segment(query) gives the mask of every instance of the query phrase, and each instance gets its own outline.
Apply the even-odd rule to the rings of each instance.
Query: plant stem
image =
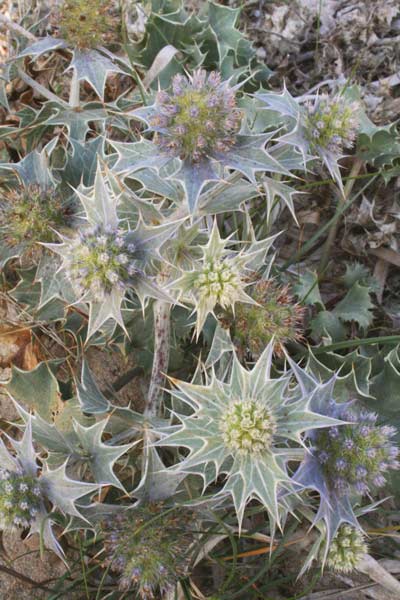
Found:
[[[356,158],[351,171],[350,176],[343,190],[339,195],[336,209],[335,218],[329,231],[323,250],[318,271],[320,276],[322,275],[326,268],[329,260],[331,250],[336,238],[339,225],[339,218],[341,214],[341,210],[343,206],[347,201],[354,185],[355,179],[354,179],[358,174],[363,164],[363,160]]]
[[[35,80],[25,73],[22,69],[18,68],[18,76],[26,83],[39,93],[44,97],[51,101],[56,103],[61,104],[65,107],[68,107],[68,104],[63,100],[54,94]]]
[[[4,15],[0,14],[0,24],[2,24],[9,29],[25,37],[33,42],[37,42],[38,38],[27,30]]]
[[[73,109],[79,108],[80,104],[80,81],[78,80],[77,73],[76,69],[73,69],[73,71],[70,88],[69,102],[69,106]]]
[[[168,367],[169,359],[170,331],[170,304],[160,300],[156,300],[154,304],[154,354],[151,378],[144,414],[149,417],[159,416],[162,410],[163,388]]]

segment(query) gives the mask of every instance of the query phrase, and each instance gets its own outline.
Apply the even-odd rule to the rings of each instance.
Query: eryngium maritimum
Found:
[[[61,37],[71,45],[78,48],[94,48],[100,45],[118,41],[119,23],[120,22],[116,13],[115,4],[110,0],[90,0],[90,4],[85,0],[65,0],[54,16],[53,21],[55,25],[60,27],[60,31]]]
[[[197,161],[213,152],[226,152],[235,142],[235,137],[240,128],[241,114],[236,107],[235,92],[227,82],[222,82],[219,74],[215,72],[207,74],[205,70],[199,69],[190,76],[186,77],[179,74],[174,77],[170,93],[163,91],[158,92],[155,107],[155,111],[150,120],[151,126],[157,131],[156,140],[160,147],[172,155],[184,159],[188,158],[193,161]]]
[[[121,591],[136,591],[142,600],[153,600],[174,589],[179,579],[188,575],[190,561],[190,548],[195,540],[193,512],[180,509],[171,509],[161,503],[151,503],[145,506],[108,518],[103,522],[104,542],[106,557],[106,565],[119,576],[119,587]]]
[[[89,293],[95,301],[101,301],[115,289],[123,293],[128,286],[130,281],[139,271],[135,254],[137,249],[133,242],[127,243],[125,236],[125,232],[119,228],[110,226],[103,227],[99,225],[94,227],[90,227],[80,232],[78,236],[71,241],[65,260],[65,268],[78,296],[83,297]]]
[[[349,573],[356,569],[361,559],[367,553],[368,548],[365,542],[365,537],[361,531],[347,524],[340,527],[330,545],[326,562],[326,566],[333,571],[341,573]]]
[[[319,147],[339,156],[344,148],[350,148],[353,144],[357,134],[358,124],[357,114],[359,109],[359,104],[356,102],[348,102],[345,98],[338,96],[331,98],[327,95],[321,95],[314,103],[307,106],[308,111],[307,118],[307,125],[306,129],[308,134],[311,147]]]
[[[232,496],[240,525],[248,501],[255,498],[265,506],[272,524],[279,522],[279,502],[285,503],[284,496],[278,501],[278,491],[282,489],[294,491],[286,466],[288,460],[301,460],[303,453],[301,448],[287,447],[288,440],[301,445],[303,431],[333,425],[331,418],[314,413],[310,407],[313,396],[320,393],[321,386],[316,382],[313,390],[306,392],[301,385],[289,386],[293,376],[291,371],[276,379],[271,378],[273,342],[265,350],[251,371],[246,370],[234,354],[231,373],[227,381],[220,381],[213,372],[209,385],[197,385],[172,379],[177,389],[171,392],[172,396],[189,406],[192,412],[189,416],[173,413],[181,423],[159,430],[161,438],[157,445],[189,448],[189,453],[174,469],[184,473],[196,473],[204,478],[205,487],[217,479],[220,474],[226,474],[225,483],[219,494]],[[336,419],[334,424],[341,423]]]
[[[0,195],[0,264],[5,259],[17,256],[27,266],[37,261],[42,254],[43,248],[39,243],[44,242],[50,242],[56,239],[55,230],[65,229],[72,222],[73,212],[73,207],[63,201],[58,191],[52,187],[42,187],[34,183],[26,187],[22,186]]]
[[[288,286],[280,286],[272,280],[260,280],[250,289],[249,294],[257,304],[248,305],[238,304],[232,324],[232,332],[233,338],[239,347],[241,355],[250,354],[252,359],[257,359],[267,344],[273,339],[275,343],[274,347],[275,355],[283,356],[283,346],[288,343],[302,340],[302,328],[305,310],[301,305],[295,302],[289,291]]]
[[[22,472],[13,472],[6,469],[0,469],[0,527],[4,528],[9,527],[27,528],[31,526],[38,515],[41,508],[41,492],[37,478],[27,475]]]
[[[398,453],[398,448],[394,446],[390,439],[396,432],[395,428],[388,426],[376,426],[377,414],[366,411],[356,411],[348,407],[339,407],[335,416],[343,421],[347,421],[351,423],[316,432],[314,442],[313,452],[320,463],[326,479],[339,495],[354,493],[363,495],[369,493],[371,489],[385,486],[385,473],[391,469],[398,469],[400,464],[397,459]]]
[[[252,304],[256,303],[244,290],[252,282],[248,275],[254,275],[254,268],[259,268],[263,266],[266,254],[274,239],[274,236],[254,243],[245,251],[235,252],[225,247],[230,243],[229,239],[221,239],[217,225],[215,221],[207,246],[201,246],[203,255],[202,260],[194,263],[191,271],[183,271],[182,275],[172,286],[179,291],[182,298],[195,305],[196,319],[196,332],[199,336],[208,315],[214,313],[215,308],[219,306],[224,309],[232,309],[238,301]]]

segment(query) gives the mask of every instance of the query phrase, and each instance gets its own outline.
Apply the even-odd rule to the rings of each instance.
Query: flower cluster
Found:
[[[307,124],[306,130],[310,140],[311,147],[319,147],[335,155],[340,155],[344,147],[350,148],[353,144],[357,134],[358,124],[358,120],[357,115],[359,107],[358,103],[354,102],[347,102],[345,98],[341,97],[337,97],[331,98],[326,95],[321,95],[314,104],[308,105]]]
[[[292,341],[300,341],[302,337],[302,327],[305,309],[299,304],[295,302],[289,291],[288,286],[280,286],[272,280],[262,280],[256,283],[250,294],[257,303],[256,305],[239,304],[235,312],[234,326],[232,333],[241,355],[250,354],[252,359],[257,359],[265,347],[273,338],[275,342],[274,349],[277,356],[282,356],[282,346]]]
[[[214,260],[211,258],[205,262],[203,268],[196,273],[193,283],[196,293],[199,298],[207,298],[209,303],[214,306],[218,304],[223,307],[229,306],[232,302],[232,297],[237,293],[237,289],[242,285],[240,275],[233,260],[226,259],[224,260]]]
[[[194,540],[193,513],[175,509],[169,509],[161,503],[150,503],[143,507],[108,518],[103,522],[104,544],[107,556],[106,563],[109,568],[120,575],[120,582],[119,586],[122,591],[135,590],[143,600],[152,600],[174,588],[179,578],[187,576],[190,562],[188,552]]]
[[[58,192],[53,187],[43,188],[38,185],[32,185],[15,189],[0,198],[0,241],[8,247],[22,246],[32,254],[34,246],[39,252],[38,242],[49,242],[55,239],[54,228],[59,230],[67,225],[72,215],[71,207],[66,205],[62,200]]]
[[[155,111],[150,120],[150,124],[157,132],[157,142],[163,150],[174,156],[193,161],[197,161],[213,152],[225,152],[234,145],[236,135],[240,129],[241,117],[240,111],[236,108],[235,93],[226,82],[222,82],[219,74],[215,72],[208,74],[203,69],[199,69],[190,77],[185,77],[179,74],[174,77],[171,92],[160,91],[157,96]]]
[[[363,495],[369,492],[371,488],[382,487],[385,483],[385,473],[390,469],[396,469],[400,467],[397,457],[399,452],[398,448],[391,443],[391,438],[396,430],[392,426],[376,426],[377,414],[366,411],[356,412],[350,408],[339,406],[336,417],[350,424],[321,430],[316,433],[313,452],[321,466],[327,480],[339,495],[343,495],[353,492]]]
[[[273,435],[276,429],[274,418],[266,407],[253,400],[239,400],[231,403],[220,423],[220,429],[224,441],[234,452],[238,451],[247,454],[256,454],[270,448]]]
[[[65,261],[65,268],[77,294],[82,297],[90,294],[93,299],[100,302],[114,289],[123,292],[126,288],[131,277],[138,273],[136,254],[137,248],[135,243],[126,243],[124,231],[117,227],[108,226],[104,227],[99,225],[80,231],[77,237],[71,241]]]
[[[356,568],[362,557],[369,550],[365,541],[365,537],[361,531],[347,524],[345,524],[340,527],[330,545],[327,558],[326,564],[328,568],[334,571],[344,573],[348,573],[352,571]]]
[[[115,37],[115,33],[118,29],[119,19],[116,19],[114,4],[111,0],[91,0],[90,4],[85,0],[65,0],[55,20],[56,25],[60,27],[60,32],[61,36],[74,47],[83,48],[92,48],[113,41]]]
[[[18,472],[14,472],[4,469],[0,469],[0,525],[2,528],[7,527],[12,527],[29,528],[37,516],[40,510],[41,495],[41,490],[37,478]]]

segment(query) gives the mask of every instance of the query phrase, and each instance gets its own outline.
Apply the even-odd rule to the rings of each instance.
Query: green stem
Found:
[[[328,264],[329,259],[332,247],[335,241],[339,225],[339,219],[342,212],[343,205],[345,205],[351,193],[355,181],[354,177],[357,176],[364,162],[360,158],[356,158],[351,171],[350,177],[345,186],[343,192],[339,194],[338,202],[336,209],[335,218],[330,229],[324,246],[318,271],[320,276],[324,272]]]

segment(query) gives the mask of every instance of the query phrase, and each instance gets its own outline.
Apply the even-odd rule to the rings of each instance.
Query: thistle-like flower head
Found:
[[[0,245],[2,249],[2,262],[18,255],[24,264],[34,262],[39,258],[43,249],[38,243],[42,242],[50,242],[56,239],[55,230],[61,230],[72,223],[73,211],[71,205],[63,202],[59,193],[54,187],[45,187],[35,184],[22,186],[0,196]]]
[[[192,76],[174,75],[171,92],[160,91],[157,96],[154,113],[150,120],[150,124],[157,132],[156,141],[163,150],[182,159],[188,159],[195,162],[215,152],[225,152],[235,144],[235,137],[240,128],[241,114],[236,107],[235,92],[227,82],[221,82],[221,75],[215,72],[208,73],[202,69],[197,69]]]
[[[250,274],[254,272],[256,266],[261,267],[268,249],[272,243],[274,238],[269,238],[260,242],[254,242],[247,251],[235,252],[230,250],[226,247],[230,240],[221,239],[218,228],[215,221],[208,244],[202,248],[203,256],[201,260],[194,262],[192,270],[184,272],[182,276],[174,283],[174,287],[179,290],[181,295],[195,306],[196,316],[196,331],[199,336],[207,317],[218,305],[224,309],[233,309],[236,302],[254,303],[254,301],[244,290],[251,282]]]
[[[148,130],[154,132],[152,156],[137,157],[137,149],[132,154],[129,144],[114,144],[119,154],[119,159],[113,168],[118,172],[127,173],[149,166],[158,168],[175,159],[180,160],[171,177],[181,182],[185,190],[189,209],[192,214],[196,211],[200,195],[206,183],[223,179],[225,168],[240,172],[255,184],[257,172],[267,171],[289,175],[287,168],[274,157],[275,149],[266,150],[266,145],[272,138],[275,132],[263,133],[252,133],[248,126],[243,112],[236,107],[236,93],[239,86],[232,87],[228,81],[222,81],[220,74],[213,72],[208,74],[202,68],[187,76],[176,75],[170,90],[160,90],[153,105],[137,108],[130,114],[146,123]]]
[[[101,302],[116,289],[124,293],[134,279],[135,275],[140,272],[138,254],[135,244],[126,240],[126,233],[122,228],[98,225],[80,231],[78,236],[72,240],[65,258],[64,266],[73,284],[78,295],[83,298],[89,295],[96,301]]]
[[[85,0],[64,0],[57,15],[56,24],[60,27],[60,36],[73,46],[79,48],[92,48],[109,43],[116,37],[115,34],[118,27],[118,19],[115,18],[115,4],[110,0],[91,0],[90,4]]]
[[[275,354],[282,356],[283,352],[282,347],[289,342],[302,340],[302,327],[304,316],[304,307],[295,302],[289,291],[288,286],[280,286],[272,280],[260,280],[251,289],[250,294],[257,305],[239,304],[235,312],[235,317],[232,324],[233,337],[239,348],[241,354],[250,354],[252,358],[257,359],[267,344],[273,339],[275,343]]]
[[[112,0],[64,0],[50,15],[50,24],[54,29],[54,35],[44,37],[34,42],[12,58],[16,60],[29,55],[33,61],[43,54],[60,49],[72,52],[72,60],[66,70],[72,69],[74,73],[73,84],[79,89],[79,82],[84,81],[88,82],[101,99],[103,99],[106,80],[110,72],[120,73],[124,72],[119,65],[116,56],[103,46],[121,41],[119,36],[121,19],[118,13],[117,3]]]
[[[11,471],[7,469],[0,469],[0,527],[5,528],[11,527],[30,528],[34,522],[42,507],[42,493],[37,478],[26,474],[21,471]]]
[[[124,230],[117,214],[118,199],[108,188],[100,170],[98,170],[92,195],[88,196],[78,193],[86,213],[86,220],[80,232],[73,238],[62,236],[62,244],[45,244],[62,257],[61,271],[70,279],[76,294],[76,301],[88,303],[90,308],[88,338],[110,318],[124,328],[121,310],[121,306],[127,290],[133,290],[143,306],[148,296],[168,301],[173,301],[154,281],[145,271],[151,267],[152,259],[159,259],[158,248],[178,226],[176,223],[151,227],[147,227],[140,221],[134,231]]]
[[[348,99],[344,93],[333,96],[324,95],[316,96],[313,102],[305,105],[291,96],[285,87],[282,93],[268,92],[257,94],[258,98],[266,104],[268,108],[277,111],[287,122],[288,132],[280,137],[281,142],[295,146],[300,150],[303,156],[304,168],[311,157],[319,157],[328,169],[332,177],[342,189],[343,187],[338,161],[343,157],[343,148],[350,148],[353,144],[358,132],[360,107],[359,103]]]
[[[300,448],[287,448],[287,440],[302,445],[302,433],[308,430],[333,425],[331,418],[314,413],[310,408],[312,397],[320,392],[321,386],[316,382],[313,391],[304,395],[300,385],[290,386],[293,373],[289,372],[276,379],[271,379],[271,367],[273,348],[272,342],[265,350],[251,371],[246,370],[234,354],[231,372],[227,381],[222,381],[213,374],[207,386],[172,380],[178,389],[170,393],[193,410],[190,415],[174,414],[181,423],[161,430],[160,435],[165,437],[157,443],[162,446],[186,447],[191,452],[174,468],[180,472],[201,474],[206,487],[222,473],[226,473],[226,480],[220,495],[231,494],[240,524],[247,502],[254,497],[266,507],[272,524],[279,522],[279,502],[285,502],[284,497],[278,502],[278,489],[294,490],[286,468],[288,459],[301,460],[304,451]],[[335,424],[341,423],[335,419]]]
[[[324,431],[315,432],[313,453],[321,464],[324,475],[330,486],[340,495],[352,493],[363,495],[369,493],[374,488],[385,486],[385,473],[390,469],[398,469],[400,464],[397,458],[399,449],[390,441],[396,430],[392,426],[376,426],[377,414],[366,411],[357,411],[349,407],[343,407],[339,405],[335,412],[338,419],[349,422],[349,424],[331,428]]]
[[[49,470],[46,464],[40,471],[32,439],[32,419],[29,415],[22,439],[18,441],[6,436],[13,452],[9,451],[4,442],[0,438],[0,527],[4,529],[11,528],[20,528],[29,529],[29,534],[39,533],[47,547],[63,558],[63,552],[53,533],[52,526],[53,522],[46,505],[51,502],[53,510],[59,509],[65,514],[81,516],[75,505],[75,500],[98,489],[98,485],[71,480],[65,473],[66,464],[54,470]]]
[[[365,494],[372,488],[381,486],[385,483],[383,473],[390,468],[396,468],[400,466],[397,460],[398,450],[390,439],[396,431],[390,426],[376,426],[376,414],[358,410],[352,402],[338,404],[333,399],[334,395],[335,377],[324,385],[327,392],[325,401],[321,403],[316,395],[311,405],[317,413],[339,419],[340,426],[334,426],[323,431],[311,430],[307,435],[310,441],[311,447],[293,477],[296,482],[304,487],[316,490],[320,496],[319,508],[314,522],[324,521],[326,529],[325,559],[332,540],[342,523],[360,529],[353,507],[352,496]],[[290,361],[302,380],[303,389],[312,390],[315,379],[309,374],[301,371]]]
[[[366,543],[364,534],[359,530],[347,524],[343,524],[338,530],[329,547],[326,563],[326,566],[333,571],[340,573],[349,573],[356,569],[361,559],[368,551],[368,547]]]
[[[134,591],[144,600],[153,600],[174,589],[179,579],[187,575],[190,563],[190,548],[195,539],[195,525],[192,512],[179,509],[169,509],[161,503],[151,503],[145,506],[122,513],[103,521],[104,542],[107,566],[120,575],[119,586],[121,591]]]
[[[306,126],[306,130],[312,150],[320,148],[334,155],[341,155],[343,148],[351,148],[357,135],[358,125],[358,119],[357,115],[359,107],[358,103],[354,102],[346,102],[344,98],[339,96],[331,97],[327,95],[320,95],[314,102],[307,105]]]

